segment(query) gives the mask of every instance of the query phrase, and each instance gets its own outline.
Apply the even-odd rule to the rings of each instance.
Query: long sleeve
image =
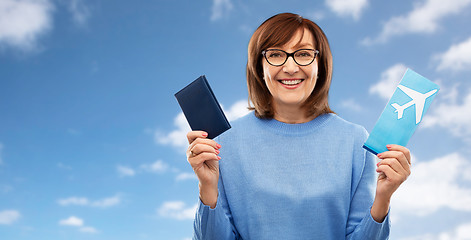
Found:
[[[354,161],[358,163],[363,163],[361,167],[354,167],[352,186],[352,197],[349,215],[347,222],[347,240],[373,239],[388,239],[390,228],[389,212],[388,214],[382,223],[376,222],[372,217],[370,212],[374,196],[376,184],[375,157],[374,155],[357,146],[354,155]]]
[[[307,239],[335,240],[342,239],[355,240],[386,239],[389,231],[389,221],[387,217],[383,223],[375,223],[370,214],[376,185],[375,156],[366,152],[362,147],[367,137],[367,131],[362,127],[348,122],[333,114],[324,114],[307,123],[289,124],[272,119],[259,119],[252,113],[231,123],[232,128],[219,136],[216,142],[222,145],[219,166],[220,173],[218,202],[214,210],[200,203],[196,216],[194,239],[213,239],[217,240],[254,239],[261,240],[284,239],[288,240]]]
[[[199,205],[196,214],[194,222],[194,233],[193,240],[207,240],[211,239],[226,240],[234,240],[239,238],[236,230],[234,226],[230,210],[227,201],[221,177],[219,180],[218,187],[219,192],[216,207],[212,210],[210,206],[204,205],[199,199]]]

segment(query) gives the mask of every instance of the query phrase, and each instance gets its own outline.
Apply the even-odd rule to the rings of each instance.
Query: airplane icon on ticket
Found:
[[[438,91],[438,89],[434,89],[426,93],[421,93],[407,87],[403,85],[399,85],[398,88],[408,95],[412,100],[402,105],[395,103],[390,104],[395,108],[397,113],[398,113],[398,119],[401,119],[403,116],[404,110],[411,106],[415,105],[416,115],[416,124],[418,124],[421,120],[426,99],[433,95],[434,94]]]

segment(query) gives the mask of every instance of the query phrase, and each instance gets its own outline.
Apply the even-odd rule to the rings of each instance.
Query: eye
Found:
[[[268,57],[271,58],[279,58],[283,56],[284,55],[280,52],[276,51],[270,51]]]
[[[302,51],[300,51],[296,53],[296,56],[303,57],[312,57],[313,55],[310,51],[304,50]]]

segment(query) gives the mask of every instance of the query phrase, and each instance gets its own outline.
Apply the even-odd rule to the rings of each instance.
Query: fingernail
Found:
[[[377,165],[378,168],[380,163],[381,162],[379,162],[375,165]]]
[[[217,156],[217,159],[220,160],[222,158],[219,156]]]
[[[217,149],[220,149],[222,146],[219,144],[217,144]]]
[[[377,157],[380,158],[381,158],[382,155],[381,154],[377,154]]]
[[[203,133],[202,134],[203,137],[207,137],[208,135],[209,134],[205,132]]]
[[[219,150],[215,150],[217,155],[218,154],[221,152]]]
[[[390,145],[385,146],[389,149],[393,146]]]

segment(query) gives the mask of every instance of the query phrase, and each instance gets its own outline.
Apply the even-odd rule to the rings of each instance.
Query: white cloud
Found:
[[[239,30],[245,34],[249,35],[250,36],[254,31],[254,30],[253,26],[248,25],[244,24],[239,26]]]
[[[130,176],[134,176],[136,173],[132,168],[125,166],[118,165],[117,167],[117,171],[120,176],[123,177]]]
[[[359,19],[363,10],[368,6],[368,0],[326,0],[325,3],[329,9],[338,15],[342,17],[351,17],[355,20]]]
[[[211,17],[211,21],[215,21],[220,19],[229,14],[229,13],[233,8],[233,6],[230,0],[213,0],[212,11]]]
[[[49,0],[2,0],[0,3],[0,47],[7,46],[17,48],[26,51],[31,51],[36,49],[38,38],[52,28],[52,13],[54,8]]]
[[[384,23],[382,31],[375,39],[367,38],[363,40],[363,44],[370,45],[370,44],[387,42],[391,37],[411,33],[433,33],[438,29],[440,21],[446,17],[451,15],[458,14],[465,11],[470,4],[471,0],[447,0],[445,5],[442,0],[426,0],[420,2],[416,1],[413,10],[405,15],[393,17]]]
[[[59,221],[59,225],[67,226],[78,227],[80,232],[89,233],[98,233],[98,231],[93,227],[88,226],[84,226],[84,222],[83,219],[81,219],[75,216],[70,216],[69,218],[65,219]]]
[[[167,171],[169,167],[166,163],[161,160],[158,160],[151,164],[145,164],[141,165],[141,169],[142,169],[149,172],[158,173],[162,173]]]
[[[353,99],[346,99],[340,103],[340,107],[341,107],[350,111],[356,112],[360,112],[363,111],[363,107],[358,102]]]
[[[451,46],[446,52],[439,54],[434,57],[435,60],[439,61],[437,68],[438,71],[446,70],[450,70],[456,72],[471,69],[471,36],[470,38],[460,43]]]
[[[436,211],[441,208],[447,208],[459,211],[464,211],[471,212],[471,184],[471,178],[462,177],[471,172],[471,162],[464,157],[457,153],[453,153],[430,161],[422,161],[418,162],[415,158],[412,161],[412,173],[407,181],[397,190],[392,199],[392,206],[395,210],[393,213],[392,219],[403,214],[409,215],[426,216]]]
[[[323,20],[326,16],[326,11],[320,10],[315,10],[313,11],[309,11],[301,15],[304,17],[315,21],[319,21]]]
[[[160,216],[179,220],[185,220],[194,219],[197,207],[197,204],[194,205],[190,207],[186,206],[185,202],[179,201],[169,201],[171,202],[166,202],[162,204],[162,205],[158,210],[157,208],[157,212]]]
[[[192,173],[188,172],[183,172],[185,173],[181,173],[177,175],[176,179],[177,181],[192,180],[197,180],[197,175],[196,177],[195,173],[191,172]]]
[[[374,85],[370,87],[369,92],[371,94],[376,94],[387,101],[393,94],[402,77],[406,71],[407,67],[401,63],[399,63],[392,66],[383,72],[379,81]]]
[[[465,224],[463,224],[457,227],[455,231],[455,237],[449,239],[461,240],[470,239],[471,237],[471,222]]]
[[[95,201],[91,202],[90,206],[97,207],[105,208],[117,205],[121,202],[121,200],[120,196],[116,195],[117,196],[110,197]]]
[[[248,108],[247,110],[248,104],[248,100],[240,100],[236,102],[226,111],[224,107],[223,106],[223,110],[228,120],[229,121],[233,121],[248,114],[249,112]]]
[[[423,127],[430,127],[439,126],[444,128],[450,131],[454,136],[463,137],[467,139],[471,139],[471,124],[469,124],[471,121],[471,91],[465,96],[458,98],[463,100],[461,102],[457,102],[456,91],[455,91],[452,96],[447,99],[440,98],[433,106],[430,113],[424,118]]]
[[[175,117],[174,122],[176,129],[167,134],[163,133],[158,129],[154,134],[156,143],[164,145],[171,145],[178,148],[182,149],[182,153],[185,153],[186,149],[188,146],[188,141],[186,135],[191,129],[187,122],[185,117],[182,112]],[[249,113],[247,108],[248,104],[247,100],[239,100],[230,107],[228,111],[222,106],[224,112],[229,121],[233,121]]]
[[[9,225],[17,221],[21,216],[21,215],[18,211],[14,210],[5,210],[0,212],[0,224]]]
[[[74,216],[70,216],[69,218],[65,219],[59,221],[59,225],[70,226],[83,226],[84,221],[83,220],[79,218]]]
[[[89,204],[89,200],[87,198],[81,197],[68,197],[70,198],[63,199],[59,199],[57,202],[58,204],[62,206],[77,205],[85,206]]]
[[[439,233],[440,234],[428,234],[417,236],[402,238],[400,239],[403,240],[421,240],[425,239],[430,240],[470,240],[471,238],[471,222],[467,222],[469,223],[464,223],[458,226],[454,229],[452,231]]]
[[[156,161],[151,163],[141,164],[135,171],[134,169],[130,167],[118,166],[118,173],[119,173],[121,177],[128,176],[133,176],[139,174],[146,173],[155,173],[160,174],[168,172],[178,173],[181,171],[178,169],[170,166],[164,161],[160,160],[156,160]],[[177,178],[181,178],[182,176],[178,177],[177,175]]]
[[[79,229],[81,232],[90,233],[95,234],[93,233],[98,233],[98,232],[95,228],[88,226],[84,226],[86,227],[82,227]]]
[[[74,21],[77,25],[82,26],[86,25],[87,22],[90,17],[90,12],[89,8],[85,5],[83,0],[70,0],[68,3],[68,8],[72,15]]]
[[[164,145],[171,145],[177,147],[182,148],[186,150],[186,148],[188,145],[188,141],[186,135],[191,129],[188,123],[187,122],[183,112],[181,112],[175,117],[174,122],[175,127],[176,125],[176,130],[174,130],[167,134],[163,134],[161,131],[157,130],[155,133],[155,139],[157,143]]]
[[[147,164],[141,164],[138,169],[138,171],[135,171],[130,168],[125,168],[121,170],[124,174],[126,169],[132,170],[132,174],[153,173],[161,174],[164,173],[170,172],[176,174],[175,180],[178,182],[179,181],[192,180],[198,179],[194,173],[186,172],[181,172],[181,170],[170,166],[165,162],[161,160],[159,160],[155,161],[155,162]]]
[[[92,201],[85,197],[71,197],[63,199],[58,199],[57,203],[62,206],[68,206],[72,205],[85,206],[98,207],[105,208],[117,205],[121,202],[121,198],[119,195],[115,195],[115,196],[102,199],[98,200]]]
[[[441,85],[440,94],[440,101],[452,102],[456,104],[459,95],[459,91],[461,83],[457,83],[452,85],[453,86],[448,86],[447,84],[440,80],[438,80],[437,83],[440,87]]]

